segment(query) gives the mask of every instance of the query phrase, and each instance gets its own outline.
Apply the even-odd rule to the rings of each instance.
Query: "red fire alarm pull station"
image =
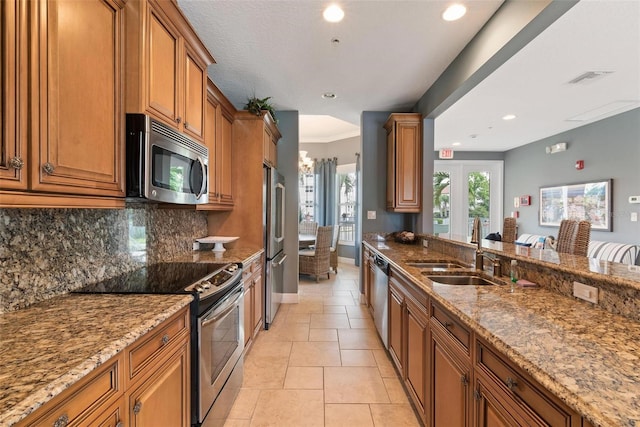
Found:
[[[576,161],[575,167],[577,170],[581,170],[584,169],[584,162],[583,160],[580,160]]]

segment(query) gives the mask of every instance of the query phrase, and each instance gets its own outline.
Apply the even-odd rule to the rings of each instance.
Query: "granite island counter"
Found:
[[[517,288],[512,294],[509,286],[451,286],[432,282],[423,274],[421,269],[407,265],[406,261],[413,260],[433,261],[460,260],[469,265],[469,250],[475,247],[464,243],[460,248],[460,256],[455,256],[451,250],[442,251],[430,240],[428,249],[417,245],[407,245],[373,239],[364,239],[364,246],[387,258],[392,266],[412,281],[434,301],[452,312],[478,337],[488,342],[505,355],[517,366],[570,407],[597,426],[640,426],[640,322],[602,309],[589,303],[565,296],[545,287],[546,283],[540,281],[541,288],[529,289]],[[634,280],[614,275],[612,280],[628,283]],[[559,271],[573,274],[567,261]],[[493,248],[496,253],[505,254]]]
[[[102,294],[98,295],[66,294],[44,301],[21,310],[0,314],[0,426],[12,426],[89,374],[135,341],[192,302],[192,295],[124,295]]]

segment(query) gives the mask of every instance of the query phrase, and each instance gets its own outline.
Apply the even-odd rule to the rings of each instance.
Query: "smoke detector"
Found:
[[[570,84],[585,84],[593,82],[593,81],[598,80],[610,74],[614,73],[614,71],[588,71],[576,77],[568,82]]]

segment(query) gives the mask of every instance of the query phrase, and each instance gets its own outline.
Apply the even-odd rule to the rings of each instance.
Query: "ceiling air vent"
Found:
[[[567,82],[570,84],[583,84],[590,83],[601,78],[613,73],[615,71],[588,71]]]

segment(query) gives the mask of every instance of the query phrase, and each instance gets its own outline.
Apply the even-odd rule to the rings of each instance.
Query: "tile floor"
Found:
[[[347,426],[351,427],[382,426],[420,426],[399,379],[382,345],[368,311],[359,302],[359,270],[352,265],[340,264],[337,275],[331,274],[331,280],[324,279],[318,284],[311,278],[300,276],[299,304],[282,304],[271,328],[261,332],[246,358],[243,387],[224,426],[271,426],[278,427]]]

